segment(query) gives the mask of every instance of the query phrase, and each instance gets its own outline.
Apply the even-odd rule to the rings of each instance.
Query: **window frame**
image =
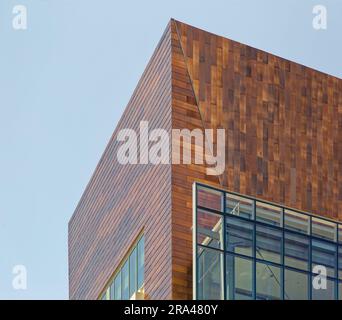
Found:
[[[312,241],[319,241],[327,242],[337,247],[336,262],[334,268],[335,272],[334,277],[328,275],[326,280],[333,280],[335,284],[335,299],[342,299],[339,295],[339,283],[342,283],[342,278],[339,279],[339,270],[342,270],[342,266],[339,266],[339,249],[342,253],[342,224],[337,221],[273,203],[256,198],[228,191],[198,182],[193,182],[193,234],[193,295],[194,299],[198,299],[196,287],[198,276],[198,271],[196,267],[198,248],[200,245],[197,241],[197,210],[202,210],[210,212],[217,215],[221,215],[224,220],[222,231],[223,237],[223,248],[214,248],[210,247],[210,249],[219,251],[225,256],[228,254],[246,259],[252,259],[253,263],[253,297],[256,298],[256,263],[263,263],[280,268],[281,274],[280,278],[281,284],[281,299],[285,299],[285,270],[307,274],[310,287],[308,294],[309,300],[313,298],[312,287],[312,279],[316,276],[313,272],[312,267]],[[245,221],[254,224],[253,239],[253,252],[252,256],[232,252],[228,250],[226,236],[227,238],[227,217],[241,221]],[[256,230],[257,226],[264,226],[275,230],[279,230],[282,235],[281,241],[280,260],[281,261],[277,262],[260,259],[256,256]],[[302,237],[309,240],[308,247],[309,252],[307,261],[308,267],[306,270],[298,268],[285,264],[285,233]],[[264,203],[280,210],[280,220],[279,225],[271,224],[265,221],[257,221],[256,206],[257,203]],[[203,200],[200,207],[197,202],[197,195],[198,187],[200,187],[202,192],[207,189],[222,193],[222,201],[221,205],[217,204],[216,208],[221,207],[221,211],[205,207]],[[249,204],[252,200],[253,214],[241,216],[231,211],[232,204],[229,211],[226,207],[227,200],[231,196],[243,199]],[[327,225],[332,224],[336,225],[334,237],[334,240],[329,240],[324,237],[320,237],[312,232],[312,219],[320,219],[328,222]],[[224,297],[227,298],[226,257],[223,262],[224,266],[223,271],[223,279]],[[291,226],[291,220],[284,221],[287,213],[294,213],[294,220]],[[299,226],[298,230],[295,228],[296,224],[296,218],[298,218]],[[303,220],[303,228],[300,227],[301,217]],[[210,207],[216,207],[213,203]]]

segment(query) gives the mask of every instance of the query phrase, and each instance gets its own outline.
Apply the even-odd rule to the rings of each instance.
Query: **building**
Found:
[[[342,227],[338,222],[342,215],[342,80],[240,43],[198,29],[171,19],[139,83],[69,223],[69,278],[71,299],[224,299],[342,299]],[[206,164],[187,163],[177,164],[151,164],[123,165],[118,162],[117,154],[122,142],[118,141],[119,130],[129,128],[138,131],[142,121],[148,121],[150,128],[161,128],[171,134],[172,129],[225,129],[225,164],[223,174],[209,176]],[[312,284],[324,266],[328,276],[326,289],[315,289]],[[193,139],[190,144],[186,144],[178,151],[195,150],[198,143]]]

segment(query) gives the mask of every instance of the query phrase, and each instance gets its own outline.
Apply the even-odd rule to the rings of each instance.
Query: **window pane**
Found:
[[[252,279],[253,271],[253,265],[252,260],[242,258],[232,255],[227,255],[226,259],[227,295],[227,300],[248,300],[253,299],[253,289],[252,291],[253,283]]]
[[[264,203],[260,202],[256,202],[256,220],[259,221],[270,224],[278,226],[281,226],[281,215],[282,209],[278,207],[274,206]]]
[[[293,234],[291,233],[285,232],[285,246],[284,250],[285,260],[285,265],[295,268],[304,270],[308,270],[309,266],[310,241],[308,237],[297,234]]]
[[[313,217],[312,218],[312,235],[321,238],[333,241],[336,241],[336,227],[337,227],[335,223],[321,219]]]
[[[207,248],[198,247],[198,256],[197,260],[198,266],[198,280],[197,293],[200,300],[215,300],[223,299],[223,254],[217,251]]]
[[[110,286],[110,300],[114,300],[115,296],[115,286],[114,281],[113,281]]]
[[[341,244],[342,242],[342,225],[339,225],[338,228],[339,231],[338,232],[339,236],[337,237],[340,239],[338,239]]]
[[[288,229],[298,232],[306,234],[310,234],[310,217],[306,215],[302,214],[292,211],[286,209],[285,212],[284,220],[285,228]]]
[[[309,277],[307,274],[286,269],[284,275],[285,279],[285,285],[284,298],[287,300],[308,300],[308,291]]]
[[[207,208],[212,209],[219,211],[223,211],[223,192],[222,192],[201,186],[197,186],[197,205],[200,206]]]
[[[142,237],[139,242],[137,247],[138,249],[138,289],[141,289],[144,283],[144,237]]]
[[[121,272],[119,272],[116,277],[114,281],[115,287],[115,292],[114,299],[117,300],[121,300]]]
[[[338,259],[338,263],[339,267],[338,274],[339,279],[341,279],[342,281],[342,247],[340,246],[339,245]]]
[[[222,248],[222,226],[223,216],[211,213],[207,211],[201,210],[197,210],[197,243],[207,246],[215,248]]]
[[[256,296],[257,300],[279,300],[281,297],[281,273],[280,268],[265,264],[261,263],[256,263],[256,281],[257,285],[256,290],[257,288]]]
[[[336,252],[336,246],[332,244],[325,242],[316,240],[312,240],[312,268],[314,273],[314,267],[317,265],[321,265],[327,268],[327,275],[333,277],[335,277],[336,273],[335,274],[336,264],[337,255]]]
[[[227,250],[231,252],[237,253],[249,256],[253,256],[253,236],[254,228],[253,223],[248,222],[237,218],[230,217],[226,217],[226,234]]]
[[[339,290],[338,288],[339,292],[339,300],[342,300],[342,282],[339,282]]]
[[[226,194],[226,213],[246,218],[253,219],[254,215],[253,205],[253,201],[249,199],[235,195],[231,194]]]
[[[335,281],[328,279],[327,280],[327,285],[325,289],[323,288],[318,289],[320,288],[315,289],[314,286],[314,285],[312,287],[312,299],[315,300],[332,300],[336,299],[335,294]],[[313,285],[315,282],[315,279],[313,279]]]
[[[266,227],[257,225],[256,230],[256,257],[260,259],[266,260],[272,262],[281,263],[281,252],[282,232],[278,230],[271,227]]]
[[[124,265],[121,272],[122,280],[122,298],[123,300],[127,300],[130,298],[129,293],[129,260],[127,260]]]
[[[130,298],[137,290],[137,248],[135,248],[132,252],[129,259],[130,267],[130,274],[129,278],[130,288]]]

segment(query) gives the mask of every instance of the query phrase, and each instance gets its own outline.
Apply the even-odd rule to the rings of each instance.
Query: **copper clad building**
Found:
[[[335,299],[342,298],[342,229],[338,222],[342,215],[342,80],[254,48],[196,28],[171,19],[140,80],[69,223],[69,281],[70,299]],[[225,171],[219,176],[207,175],[206,165],[191,164],[135,165],[122,165],[117,162],[117,150],[122,143],[117,141],[118,130],[129,128],[139,131],[140,121],[148,121],[151,128],[162,128],[171,133],[172,129],[225,129]],[[325,266],[328,278],[326,291],[312,287],[317,265]]]

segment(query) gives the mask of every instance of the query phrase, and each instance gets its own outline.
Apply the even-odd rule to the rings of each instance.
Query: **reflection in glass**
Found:
[[[141,289],[144,283],[144,237],[142,237],[139,241],[138,246],[137,244],[138,256],[138,273],[137,277],[138,277],[137,281],[138,289]]]
[[[261,225],[257,225],[256,230],[256,257],[260,259],[265,260],[272,262],[281,263],[281,250],[282,236],[282,232],[274,228],[270,227],[266,227]]]
[[[244,255],[251,256],[253,255],[253,236],[254,230],[253,223],[236,218],[228,217],[226,219],[226,250]]]
[[[327,285],[325,289],[323,288],[317,288],[315,289],[313,285],[312,287],[312,299],[315,300],[333,300],[336,298],[335,295],[335,281],[328,279],[327,280]],[[314,278],[313,280],[313,284],[315,282]]]
[[[226,194],[226,213],[237,216],[250,219],[253,219],[254,215],[253,202],[254,201],[249,199],[235,195],[231,194]]]
[[[214,248],[218,249],[222,248],[222,221],[223,219],[221,215],[215,214],[208,211],[200,210],[199,208],[197,215],[197,243]]]
[[[299,213],[286,209],[285,208],[284,215],[285,213],[284,220],[284,224],[285,228],[294,231],[305,234],[309,234],[310,232],[310,217],[306,215]]]
[[[202,206],[206,206],[216,210],[220,209],[220,213],[197,207],[195,211],[197,231],[197,265],[196,274],[197,278],[196,287],[197,298],[204,299],[222,299],[226,293],[225,299],[282,299],[294,300],[342,298],[342,225],[293,210],[232,194],[223,191],[213,192],[204,188],[201,200]],[[314,268],[318,266],[326,268],[328,279],[328,290],[313,289],[311,279],[317,279],[318,273],[322,271]],[[224,204],[225,210],[224,214],[221,209]]]
[[[223,211],[223,192],[209,188],[204,187],[202,186],[198,186],[197,189],[197,205],[200,206],[210,209],[211,209],[219,211]]]
[[[226,270],[227,292],[227,300],[248,300],[253,299],[253,289],[252,291],[253,283],[253,265],[252,260],[247,259],[238,257],[233,255],[226,255]]]
[[[312,217],[312,235],[318,237],[322,239],[326,239],[332,241],[336,241],[336,233],[337,235],[336,228],[336,224],[332,222],[321,219],[314,217]]]
[[[284,250],[285,265],[295,268],[304,270],[308,270],[309,264],[310,242],[309,238],[303,235],[286,232],[285,231]]]
[[[262,263],[256,263],[256,291],[257,289],[256,296],[257,300],[277,300],[281,299],[281,273],[280,268]]]
[[[198,268],[198,298],[201,300],[218,300],[223,299],[223,260],[222,258],[223,254],[215,250],[207,248],[198,247],[198,262],[197,260]]]
[[[109,288],[109,298],[110,300],[114,300],[115,296],[115,286],[114,282],[112,282]]]
[[[342,279],[342,246],[339,246],[338,251],[338,266],[339,264],[338,277],[341,281]]]
[[[129,293],[129,260],[127,260],[123,267],[121,273],[122,271],[122,298],[123,300],[127,300],[130,298]]]
[[[282,209],[278,207],[265,203],[260,202],[256,202],[256,220],[262,222],[267,223],[272,225],[281,226],[282,216]]]
[[[115,289],[114,299],[117,300],[121,300],[121,272],[119,272],[116,277],[114,281]]]
[[[336,262],[337,256],[336,249],[336,245],[327,242],[316,240],[312,240],[312,269],[314,270],[315,266],[320,265],[324,266],[327,270],[327,275],[331,277],[335,277],[336,273]]]
[[[308,290],[309,278],[308,274],[302,273],[303,272],[298,272],[287,269],[285,269],[284,280],[284,287],[285,285],[284,292],[284,298],[287,300],[307,300],[308,298]]]
[[[132,252],[129,259],[130,269],[129,283],[130,289],[129,293],[130,297],[137,291],[137,248],[135,248]]]

